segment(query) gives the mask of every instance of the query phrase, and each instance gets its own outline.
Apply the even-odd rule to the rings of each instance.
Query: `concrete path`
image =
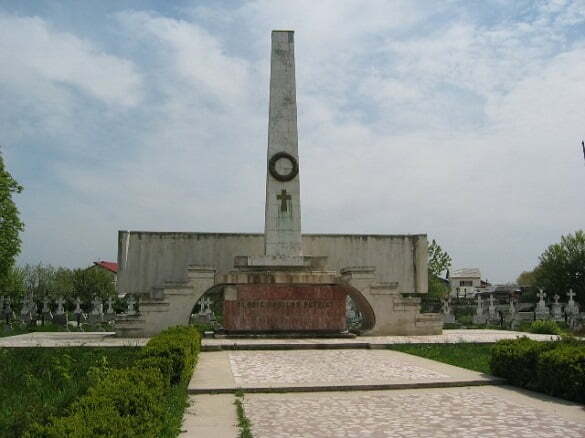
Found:
[[[387,345],[400,344],[462,343],[466,342],[477,343],[493,343],[503,339],[512,339],[523,336],[540,341],[555,339],[553,335],[540,335],[521,332],[498,330],[444,330],[443,335],[425,336],[394,336],[374,337],[362,336],[351,339],[344,338],[336,339],[322,338],[310,339],[226,339],[202,339],[202,351],[239,350],[307,349],[340,348],[344,349],[353,348],[361,349],[383,348]],[[149,338],[116,338],[114,332],[36,332],[27,334],[0,338],[0,347],[74,347],[79,346],[98,347],[144,346]]]
[[[114,332],[35,332],[24,334],[0,338],[0,347],[93,347],[139,347],[147,344],[148,338],[116,338]]]
[[[507,387],[485,386],[460,388],[330,393],[255,394],[247,394],[244,399],[245,412],[252,424],[252,431],[255,438],[298,438],[365,437],[476,438],[499,437],[522,438],[585,438],[585,410],[581,406]]]
[[[199,438],[203,437],[218,438],[236,438],[240,435],[237,426],[237,421],[236,408],[234,404],[235,397],[233,395],[221,394],[216,395],[203,395],[191,396],[189,399],[190,406],[186,409],[183,419],[181,438]]]
[[[559,338],[553,335],[544,335],[521,332],[502,330],[470,329],[471,330],[444,330],[442,335],[420,336],[360,336],[352,339],[344,338],[303,338],[299,339],[245,338],[218,338],[203,339],[203,351],[234,350],[255,350],[264,349],[268,350],[285,349],[291,349],[295,350],[304,349],[339,348],[384,348],[388,345],[401,344],[467,343],[493,343],[503,339],[513,339],[524,336],[540,341],[547,341]]]
[[[503,384],[502,380],[477,372],[391,350],[336,350],[237,351],[206,352],[202,354],[189,386],[189,392],[193,394],[225,393],[234,392],[238,389],[246,393],[261,392],[345,391],[466,386]]]

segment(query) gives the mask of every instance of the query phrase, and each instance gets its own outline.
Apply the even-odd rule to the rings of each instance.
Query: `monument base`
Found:
[[[275,284],[260,283],[256,284],[239,284],[226,287],[224,306],[224,318],[223,325],[227,333],[273,333],[286,332],[339,333],[347,330],[346,319],[346,298],[347,294],[344,288],[337,285],[317,284]]]

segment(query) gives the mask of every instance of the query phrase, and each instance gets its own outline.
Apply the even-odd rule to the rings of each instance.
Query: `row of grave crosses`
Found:
[[[563,308],[563,304],[559,302],[560,297],[557,293],[552,297],[554,301],[549,308],[546,303],[545,299],[547,295],[541,288],[537,294],[539,299],[534,312],[534,319],[538,320],[549,319],[553,319],[559,321],[566,320],[572,325],[579,316],[579,304],[574,300],[575,294],[571,288],[566,295],[570,298]],[[483,297],[477,295],[477,302],[476,311],[473,320],[475,324],[484,324],[487,322],[496,322],[501,321],[504,316],[502,312],[497,310],[494,295],[490,294],[487,315],[484,309]],[[450,307],[450,297],[443,301],[442,310],[444,323],[455,323],[455,318]],[[507,311],[504,312],[507,320],[511,321],[517,318],[518,314],[514,300],[510,299]]]
[[[37,302],[32,296],[24,296],[20,303],[20,311],[21,319],[30,319],[31,316],[42,315],[48,315],[53,316],[51,309],[51,303],[57,304],[54,315],[62,315],[66,314],[64,306],[68,301],[62,297],[52,300],[45,296],[40,302],[42,306],[40,313]],[[114,299],[111,297],[104,301],[97,296],[92,299],[91,303],[92,307],[90,313],[92,315],[100,315],[105,314],[114,315],[115,313],[113,306]],[[0,296],[0,314],[7,318],[13,317],[14,313],[13,308],[19,306],[9,297]],[[136,315],[135,305],[138,303],[132,295],[126,300],[128,308],[126,314],[131,315]],[[82,301],[78,296],[72,302],[76,305],[72,313],[76,315],[80,315],[84,313],[81,307]],[[104,304],[107,305],[104,312]]]

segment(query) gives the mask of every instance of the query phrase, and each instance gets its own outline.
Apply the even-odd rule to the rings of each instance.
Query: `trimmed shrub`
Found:
[[[561,329],[555,321],[551,320],[538,320],[532,322],[528,328],[529,332],[537,334],[548,334],[557,335],[561,334]]]
[[[170,379],[171,383],[176,384],[183,378],[187,377],[191,372],[196,362],[200,350],[201,338],[199,333],[195,327],[180,326],[171,328],[164,331],[150,340],[144,348],[142,352],[143,359],[162,358],[169,359],[171,366],[171,370]]]
[[[513,385],[531,388],[536,387],[536,369],[537,359],[540,353],[553,349],[556,346],[554,342],[540,342],[531,340],[527,337],[523,337],[515,340],[505,340],[499,341],[491,348],[490,368],[492,373],[496,376],[505,378]]]
[[[537,377],[538,389],[550,395],[557,396],[570,400],[581,402],[585,402],[585,347],[574,343],[563,343],[556,348],[542,353],[538,358],[536,371]]]
[[[200,351],[200,337],[198,331],[191,327],[176,327],[167,330],[152,338],[141,352],[141,356],[132,367],[124,369],[108,370],[97,378],[85,395],[75,402],[69,407],[67,416],[51,419],[51,423],[47,425],[34,424],[24,436],[31,438],[54,438],[109,437],[132,438],[136,437],[157,438],[169,427],[165,422],[168,409],[167,403],[169,396],[174,390],[171,385],[185,382],[189,378]]]

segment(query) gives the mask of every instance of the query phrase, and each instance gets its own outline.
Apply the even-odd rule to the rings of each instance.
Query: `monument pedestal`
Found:
[[[309,270],[314,263],[309,262],[310,257],[296,264],[284,257],[279,257],[274,266],[267,266],[266,262],[270,258],[262,258],[263,264],[253,262],[252,258],[245,262],[243,257],[236,257],[236,265],[241,269],[227,274],[221,281],[227,285],[224,289],[224,329],[229,333],[263,333],[292,332],[339,333],[347,330],[346,315],[346,302],[347,290],[336,282],[335,272]]]
[[[346,292],[342,287],[335,285],[309,284],[241,284],[226,288],[224,306],[224,328],[228,333],[247,332],[255,333],[264,332],[311,332],[338,333],[346,330]]]

